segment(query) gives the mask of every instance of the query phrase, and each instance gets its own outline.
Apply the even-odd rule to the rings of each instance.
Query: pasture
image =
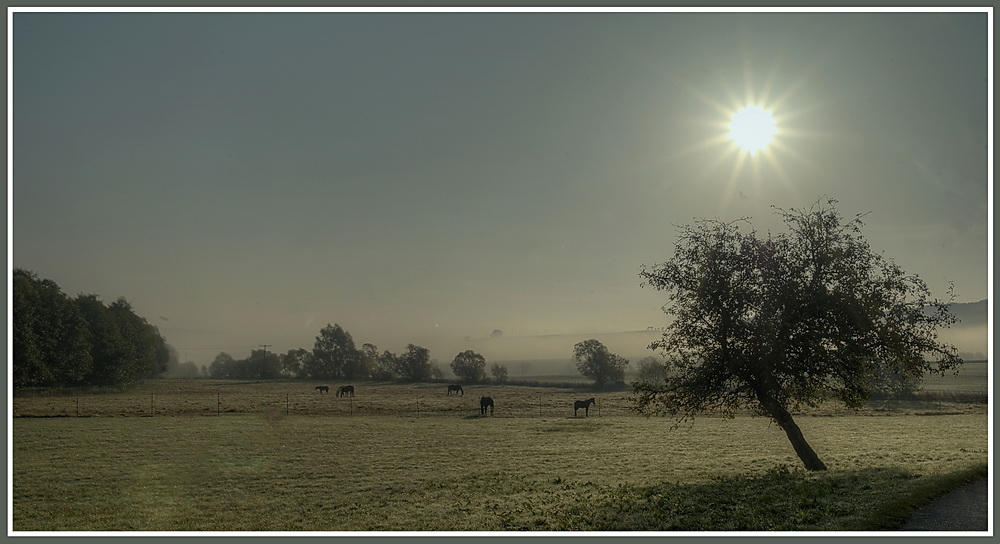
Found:
[[[830,470],[822,474],[804,473],[783,432],[763,418],[704,418],[672,430],[672,420],[636,416],[628,410],[627,392],[594,393],[581,390],[483,385],[466,387],[464,396],[447,395],[446,384],[358,384],[355,399],[319,393],[310,382],[231,383],[202,380],[155,380],[122,394],[17,397],[14,401],[13,440],[13,529],[17,531],[296,531],[735,530],[869,530],[894,528],[925,497],[985,469],[988,457],[987,405],[922,401],[852,412],[830,409],[800,414],[797,421]],[[573,402],[593,396],[599,401],[587,417],[573,417]],[[496,398],[495,416],[479,416],[479,396]]]

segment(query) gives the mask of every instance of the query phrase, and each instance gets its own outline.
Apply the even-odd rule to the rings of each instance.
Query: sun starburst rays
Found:
[[[802,100],[804,92],[816,75],[815,69],[789,76],[781,71],[781,58],[776,59],[766,71],[755,71],[749,58],[744,58],[735,83],[731,76],[734,72],[721,69],[709,73],[708,80],[696,82],[692,80],[679,83],[678,89],[703,107],[692,109],[692,117],[678,119],[677,125],[688,137],[686,142],[675,142],[658,160],[666,168],[685,163],[701,169],[695,176],[698,184],[712,184],[723,210],[736,200],[778,189],[793,197],[800,189],[795,179],[807,172],[822,174],[819,164],[812,156],[811,150],[823,139],[831,136],[814,128],[817,114],[822,115],[826,105]],[[738,116],[742,110],[747,119]]]

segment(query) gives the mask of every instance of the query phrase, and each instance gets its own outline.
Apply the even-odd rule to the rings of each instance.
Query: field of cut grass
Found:
[[[156,380],[129,394],[85,397],[91,417],[15,417],[13,421],[13,528],[17,531],[545,531],[640,530],[655,531],[874,530],[899,528],[909,510],[930,496],[984,471],[988,458],[987,405],[913,403],[907,407],[849,412],[819,410],[798,415],[799,425],[830,470],[822,474],[804,473],[783,432],[763,418],[705,418],[673,430],[668,419],[638,417],[626,411],[625,392],[601,394],[601,416],[573,417],[571,402],[585,391],[488,386],[467,388],[465,397],[446,396],[444,385],[360,384],[354,401],[316,393],[310,384],[296,382],[267,384]],[[22,416],[41,415],[53,408],[46,403],[76,402],[71,396],[15,398]],[[497,415],[482,418],[477,407],[480,392],[497,398]],[[154,406],[129,408],[115,399],[150,399]],[[222,411],[214,403],[221,397],[230,401]]]

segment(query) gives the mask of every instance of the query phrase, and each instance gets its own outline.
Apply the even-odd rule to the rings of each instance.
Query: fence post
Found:
[[[286,394],[286,416],[288,415],[289,411],[289,397],[287,393]]]
[[[217,393],[217,415],[221,415],[221,393]]]
[[[150,397],[150,417],[153,417],[154,413],[153,402],[153,395],[151,392]]]
[[[80,400],[78,396],[77,395],[76,402],[76,416],[79,417],[80,415]]]
[[[542,417],[542,396],[543,395],[539,394],[539,416]]]

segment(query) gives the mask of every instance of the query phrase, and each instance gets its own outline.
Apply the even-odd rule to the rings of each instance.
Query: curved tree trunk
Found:
[[[823,471],[828,470],[826,466],[806,441],[800,429],[793,419],[790,413],[782,406],[772,406],[769,410],[771,415],[778,424],[785,432],[795,451],[804,464],[806,469],[812,471]]]

